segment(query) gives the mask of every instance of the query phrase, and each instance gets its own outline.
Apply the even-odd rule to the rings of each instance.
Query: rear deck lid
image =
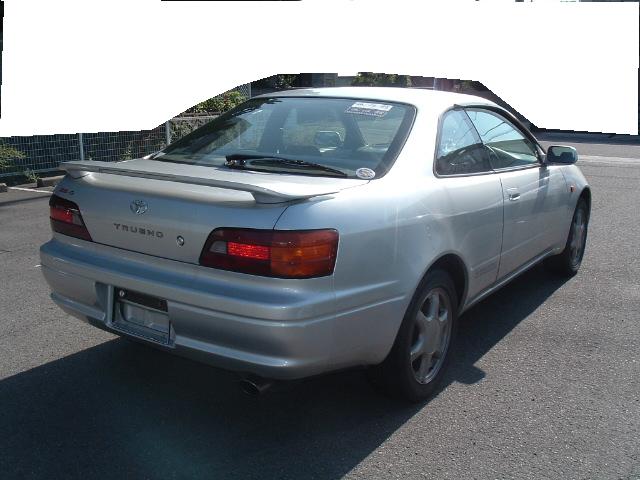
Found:
[[[220,227],[272,229],[290,202],[338,192],[344,189],[368,183],[362,180],[243,171],[227,171],[217,168],[162,162],[142,159],[118,163],[96,162],[73,162],[62,165],[70,174],[56,187],[56,194],[77,203],[94,242],[164,258],[193,263],[197,263],[205,241],[212,230]]]

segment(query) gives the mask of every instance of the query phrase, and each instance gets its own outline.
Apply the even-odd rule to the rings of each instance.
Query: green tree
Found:
[[[7,145],[0,141],[0,168],[5,168],[11,165],[13,160],[22,159],[27,156],[21,151],[11,146]]]
[[[274,86],[279,89],[284,89],[291,88],[299,75],[291,74],[279,74],[274,76]]]
[[[410,76],[406,75],[389,74],[366,72],[360,72],[352,82],[352,85],[357,86],[385,86],[408,87],[412,85]]]
[[[231,109],[244,102],[246,98],[242,93],[233,90],[223,93],[224,94],[209,99],[202,102],[187,110],[185,113],[222,113]]]
[[[294,74],[279,74],[260,79],[251,83],[260,89],[270,89],[281,90],[290,88],[294,86],[300,75]]]

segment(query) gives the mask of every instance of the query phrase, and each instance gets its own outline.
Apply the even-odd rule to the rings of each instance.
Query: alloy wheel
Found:
[[[444,363],[451,336],[452,324],[452,311],[450,297],[443,288],[435,288],[428,292],[422,304],[415,317],[410,353],[410,361],[415,380],[419,383],[426,384],[433,380]]]
[[[578,208],[575,214],[572,224],[572,237],[570,247],[571,263],[574,265],[578,264],[581,260],[586,238],[586,215],[583,208]]]

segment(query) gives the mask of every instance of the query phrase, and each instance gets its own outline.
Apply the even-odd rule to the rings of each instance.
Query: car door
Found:
[[[557,242],[562,214],[563,197],[566,193],[566,184],[560,170],[545,166],[541,161],[536,145],[521,131],[505,117],[496,112],[478,108],[466,110],[483,143],[491,150],[490,160],[493,170],[497,172],[502,185],[504,204],[504,226],[501,257],[498,278],[502,278],[554,246]]]
[[[439,207],[439,212],[452,243],[451,248],[462,254],[469,273],[468,298],[472,298],[495,282],[497,276],[501,250],[503,211],[502,189],[499,177],[492,171],[489,159],[489,150],[483,144],[465,112],[461,109],[451,109],[441,116],[434,170],[441,192],[438,196],[442,203]]]

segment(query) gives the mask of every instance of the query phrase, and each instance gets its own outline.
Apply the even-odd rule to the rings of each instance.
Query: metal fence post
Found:
[[[78,133],[78,141],[79,147],[80,161],[84,161],[85,160],[84,153],[83,134],[82,133]]]
[[[247,96],[249,99],[252,98],[251,85],[251,83],[248,83],[247,86]]]
[[[171,122],[169,119],[165,124],[165,131],[166,141],[167,147],[171,142]]]

